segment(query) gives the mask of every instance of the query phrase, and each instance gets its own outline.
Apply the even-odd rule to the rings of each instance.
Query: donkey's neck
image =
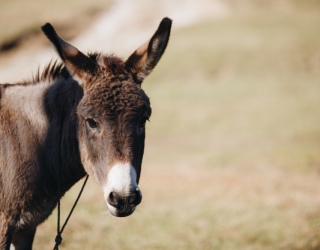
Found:
[[[20,125],[17,129],[29,131],[35,138],[40,144],[43,137],[44,138],[47,128],[48,123],[46,117],[44,110],[43,99],[43,93],[49,88],[50,84],[46,82],[40,82],[36,85],[8,85],[3,89],[1,99],[1,113],[6,113],[10,114],[7,118],[11,119],[14,121],[18,120],[21,121]]]
[[[44,154],[40,155],[41,162],[45,165],[47,169],[44,177],[51,183],[49,189],[54,189],[51,191],[56,192],[58,179],[60,178],[61,194],[62,195],[73,185],[85,175],[85,172],[81,163],[77,135],[78,124],[77,111],[77,107],[83,95],[83,90],[76,81],[75,81],[70,77],[66,79],[60,76],[46,91],[44,95],[44,107],[48,122],[48,128],[45,141],[44,142]],[[59,175],[59,169],[60,167],[61,175]]]

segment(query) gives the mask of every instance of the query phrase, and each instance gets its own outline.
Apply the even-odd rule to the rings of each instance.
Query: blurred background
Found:
[[[147,139],[140,186],[143,193],[143,202],[132,216],[125,218],[113,218],[107,211],[102,192],[91,179],[63,235],[62,249],[229,249],[277,249],[320,250],[320,0],[211,0],[183,1],[101,0],[81,1],[0,0],[0,82],[13,82],[29,77],[52,58],[57,58],[53,48],[40,32],[40,26],[51,21],[60,35],[84,52],[93,51],[113,52],[125,58],[139,46],[151,37],[161,19],[165,16],[173,18],[173,28],[168,48],[156,69],[143,84],[143,88],[150,97],[153,110],[151,122],[147,124]],[[38,228],[33,249],[41,249],[53,247],[56,230],[56,212]],[[80,188],[80,182],[62,200],[62,218],[67,215]]]

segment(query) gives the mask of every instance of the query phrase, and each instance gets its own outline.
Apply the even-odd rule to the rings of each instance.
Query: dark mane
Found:
[[[36,84],[40,82],[46,82],[50,83],[54,80],[60,76],[67,78],[71,75],[69,73],[62,62],[58,63],[57,59],[56,61],[51,61],[46,65],[42,71],[40,71],[40,66],[38,69],[35,75],[32,76],[31,80],[24,80],[19,82],[13,83],[8,83],[0,84],[0,87],[4,88],[12,86],[25,86],[32,85]]]
[[[32,85],[36,84],[40,82],[46,82],[50,83],[54,80],[58,78],[60,76],[64,78],[66,78],[70,77],[70,75],[64,64],[61,62],[51,60],[43,69],[41,72],[39,66],[36,74],[33,75],[31,79],[28,79],[24,80],[14,83],[0,83],[0,87],[1,89],[12,86],[25,86]],[[96,61],[96,58],[101,54],[99,53],[96,52],[92,53],[88,53],[88,57],[94,61]]]
[[[37,73],[32,77],[31,81],[27,81],[27,83],[35,84],[41,82],[51,82],[60,76],[67,78],[71,75],[69,73],[62,62],[58,63],[57,60],[53,62],[51,61],[47,64],[41,73],[39,67]]]

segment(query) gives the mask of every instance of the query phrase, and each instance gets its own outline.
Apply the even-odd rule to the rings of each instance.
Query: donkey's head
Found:
[[[93,177],[102,188],[107,205],[111,213],[116,216],[129,216],[141,201],[142,195],[138,186],[144,149],[145,131],[145,123],[151,115],[151,109],[149,99],[141,88],[141,83],[157,64],[165,50],[170,36],[171,20],[164,17],[153,37],[140,47],[125,61],[117,57],[99,54],[86,56],[77,49],[59,37],[49,23],[41,28],[54,45],[64,63],[73,77],[77,80],[84,91],[84,95],[77,108],[78,120],[78,135],[81,159],[86,172]]]

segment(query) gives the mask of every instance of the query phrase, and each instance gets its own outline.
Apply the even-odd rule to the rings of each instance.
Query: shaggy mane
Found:
[[[43,69],[41,72],[39,66],[36,74],[33,75],[31,79],[23,80],[19,82],[13,83],[0,83],[0,101],[3,93],[7,87],[20,86],[26,86],[35,85],[41,82],[44,82],[51,83],[56,79],[59,77],[62,77],[66,79],[70,77],[70,74],[63,63],[62,62],[58,62],[58,60],[53,61],[51,60]],[[100,53],[88,53],[88,56],[91,60],[96,61],[98,56],[100,56]],[[0,107],[1,109],[1,104]]]
[[[58,62],[58,60],[53,61],[51,60],[43,69],[41,72],[39,67],[35,75],[33,75],[31,79],[22,80],[22,81],[14,83],[0,83],[0,88],[4,88],[12,86],[24,86],[33,85],[42,82],[46,82],[50,83],[60,76],[66,78],[70,77],[70,75],[64,64],[62,62]],[[91,60],[96,61],[96,58],[101,54],[96,52],[94,53],[88,53],[88,56]]]
[[[46,65],[42,71],[40,71],[40,66],[38,69],[35,75],[32,76],[31,80],[24,80],[20,82],[12,83],[13,84],[9,83],[0,84],[0,87],[4,88],[14,86],[25,86],[32,85],[36,84],[40,82],[46,82],[50,83],[51,82],[60,76],[67,78],[69,74],[63,63],[58,63],[57,60],[55,62],[51,61]]]

